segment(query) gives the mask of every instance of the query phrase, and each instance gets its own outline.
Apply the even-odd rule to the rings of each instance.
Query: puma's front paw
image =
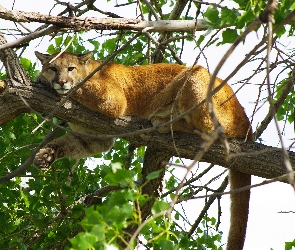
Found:
[[[36,168],[41,169],[45,169],[47,168],[54,162],[55,158],[55,151],[53,148],[47,147],[46,148],[42,148],[36,155],[34,160],[34,164]]]

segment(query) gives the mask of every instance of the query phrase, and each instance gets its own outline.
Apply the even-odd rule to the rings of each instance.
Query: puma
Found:
[[[136,116],[150,120],[155,126],[171,120],[171,116],[177,117],[206,98],[207,90],[210,79],[210,74],[206,69],[200,66],[187,67],[180,65],[163,63],[143,66],[127,66],[110,62],[106,65],[72,95],[73,98],[90,109],[112,118],[116,118],[125,115]],[[65,95],[104,61],[91,60],[92,53],[75,55],[66,51],[56,58],[56,54],[50,55],[34,52],[44,67],[36,81],[52,86],[60,95]],[[40,150],[35,158],[34,165],[39,168],[46,168],[56,160],[63,157],[81,158],[109,150],[113,144],[113,139],[99,140],[92,137],[74,135],[70,133],[53,141]],[[214,109],[220,124],[223,128],[226,136],[230,138],[245,138],[252,141],[252,134],[249,121],[242,107],[228,84],[225,84],[213,97]],[[231,224],[228,238],[227,249],[232,250],[238,250],[243,248],[247,225],[250,191],[231,194]],[[206,102],[173,124],[172,130],[194,134],[198,131],[210,134],[214,129],[211,119],[207,111]],[[234,170],[230,170],[231,190],[251,184],[251,176]],[[69,124],[73,131],[95,133],[74,124]],[[159,128],[160,132],[165,133],[170,132],[171,126]],[[216,78],[214,88],[220,85],[223,80]]]

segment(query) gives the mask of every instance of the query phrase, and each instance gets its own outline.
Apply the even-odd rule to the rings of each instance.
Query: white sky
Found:
[[[250,212],[248,224],[247,235],[244,250],[264,250],[272,248],[276,250],[284,249],[284,241],[292,241],[295,237],[295,201],[294,192],[289,185],[279,183],[275,183],[250,190],[251,192]],[[225,78],[251,48],[259,42],[259,35],[252,33],[244,45],[239,46],[233,55],[231,56],[218,75],[222,78]],[[14,7],[17,10],[30,11],[34,11],[47,14],[49,10],[53,5],[53,0],[31,0],[29,1],[17,0]],[[249,116],[251,117],[257,95],[257,86],[246,85],[237,95]],[[219,61],[225,52],[228,46],[221,46],[219,47],[211,47],[205,53],[209,63],[210,70],[213,71]],[[224,232],[223,242],[226,242],[229,223],[229,196],[223,196],[221,201],[222,215],[220,230]],[[272,122],[262,137],[264,144],[279,147],[277,133]],[[33,50],[37,50],[44,53],[50,42],[47,36],[36,49],[36,47],[40,42],[40,40],[31,43],[24,56],[34,60]],[[125,17],[135,18],[134,8],[128,11],[124,8],[119,8],[107,7],[106,1],[101,1],[99,8],[105,11],[113,12]],[[194,49],[193,44],[186,45],[182,60],[188,65],[192,64],[199,51]],[[197,216],[196,212],[203,207],[204,201],[189,201],[190,204],[184,205],[187,209],[187,215],[193,219]],[[238,80],[246,78],[256,67],[250,66],[245,68],[230,80],[231,85]],[[293,125],[287,124],[284,137],[286,146],[291,145],[291,139],[294,138]],[[266,106],[254,117],[253,126],[254,130],[259,121],[263,119],[268,109]],[[11,9],[13,1],[0,0],[0,4],[6,8]],[[253,183],[259,183],[263,181],[263,178],[253,177]],[[211,210],[210,216],[217,217],[215,205]],[[24,24],[32,29],[32,30],[40,25]],[[263,76],[255,78],[257,84],[260,84]],[[198,63],[206,67],[205,62],[202,58]],[[284,43],[288,45],[291,40],[286,39]],[[293,213],[279,213],[283,211],[293,211]],[[220,171],[221,167],[216,167],[215,172]],[[275,80],[275,75],[271,75],[271,80]],[[282,129],[284,123],[280,123]],[[6,27],[3,22],[2,28]],[[52,14],[58,13],[54,10]],[[234,90],[238,87],[233,86]],[[12,40],[12,37],[6,39]],[[74,3],[78,1],[70,1]],[[198,31],[195,36],[198,36]],[[96,15],[98,17],[105,17]],[[253,84],[254,78],[251,82]]]

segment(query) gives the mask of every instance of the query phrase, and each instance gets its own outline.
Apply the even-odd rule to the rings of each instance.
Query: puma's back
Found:
[[[162,64],[139,66],[127,66],[110,62],[108,63],[89,80],[75,93],[73,94],[73,98],[77,100],[89,108],[114,118],[124,115],[132,115],[146,118],[151,114],[150,105],[156,94],[163,90],[179,73],[186,69],[186,66],[171,64]],[[57,57],[57,53],[53,55],[46,55],[36,52],[36,55],[42,63],[42,71],[36,80],[52,86],[59,94],[65,95],[66,94],[99,66],[103,61],[90,60],[92,53],[77,55],[66,51]],[[112,105],[116,101],[116,106]]]
[[[156,123],[167,121],[180,115],[192,107],[204,101],[206,97],[211,76],[206,69],[200,66],[186,67],[181,65],[164,63],[139,66],[129,66],[113,63],[107,63],[71,96],[84,105],[93,110],[114,118],[124,115],[130,115],[149,119]],[[77,55],[66,51],[60,55],[46,55],[36,52],[43,65],[42,71],[38,78],[39,81],[49,84],[60,94],[66,94],[99,66],[103,61],[90,60],[92,53]],[[225,84],[213,97],[214,108],[219,121],[223,127],[227,136],[231,137],[246,138],[250,127],[248,119],[243,109],[229,85]],[[207,105],[203,104],[176,124],[174,130],[193,133],[197,130],[208,133],[212,132],[214,128],[207,110]],[[218,87],[222,82],[218,77],[215,81],[214,88]]]

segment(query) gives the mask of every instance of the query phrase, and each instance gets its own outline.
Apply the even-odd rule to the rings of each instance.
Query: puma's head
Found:
[[[35,51],[35,55],[41,62],[43,66],[41,72],[39,76],[37,76],[37,80],[50,85],[60,94],[65,94],[74,87],[80,82],[87,76],[87,63],[92,56],[92,52],[85,54],[74,54],[69,52],[65,52],[58,56],[59,52],[52,55],[47,54],[43,54],[39,52]]]

